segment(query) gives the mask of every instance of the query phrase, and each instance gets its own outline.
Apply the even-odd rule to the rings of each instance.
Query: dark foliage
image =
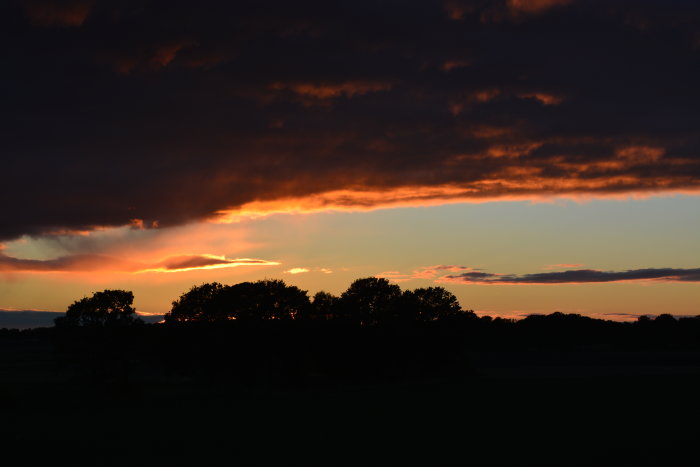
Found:
[[[307,318],[311,320],[332,320],[340,318],[339,308],[338,307],[339,299],[340,298],[324,291],[319,291],[314,296]]]
[[[405,291],[402,296],[401,305],[402,313],[410,320],[422,322],[428,322],[457,317],[464,313],[456,297],[452,293],[441,287],[429,287],[427,288],[420,288],[413,291]],[[473,312],[469,311],[469,315],[474,315]]]
[[[338,305],[344,318],[360,324],[369,325],[394,320],[400,312],[400,306],[401,290],[399,286],[389,283],[388,279],[370,277],[355,280],[341,296]]]
[[[513,362],[546,354],[547,365],[582,365],[619,364],[627,367],[627,354],[665,356],[683,354],[680,365],[695,364],[700,345],[700,317],[677,319],[670,315],[639,319],[636,323],[613,322],[572,314],[533,315],[519,321],[478,316],[461,308],[455,296],[439,286],[405,291],[383,279],[367,278],[355,280],[340,297],[321,291],[310,301],[306,292],[279,280],[265,280],[228,286],[217,283],[196,285],[174,302],[164,325],[125,326],[135,323],[132,292],[107,290],[75,302],[55,328],[21,331],[0,329],[0,343],[39,341],[53,344],[60,358],[67,358],[74,368],[90,369],[87,373],[94,380],[127,381],[134,378],[179,379],[217,384],[296,386],[318,380],[340,384],[403,380],[463,379],[473,377],[479,355],[509,353]]]
[[[189,291],[181,295],[179,299],[172,302],[172,307],[170,312],[164,316],[167,322],[207,321],[208,322],[226,319],[212,304],[224,288],[222,284],[215,282],[192,287]]]
[[[311,305],[307,293],[294,286],[287,286],[282,280],[262,280],[254,282],[245,282],[229,286],[225,286],[218,283],[208,283],[193,287],[174,302],[171,311],[165,315],[165,321],[169,323],[178,322],[222,322],[234,320],[245,321],[270,320],[287,320],[300,319],[308,314]]]
[[[322,291],[317,293],[311,303],[306,292],[296,287],[286,285],[282,280],[263,280],[255,282],[245,282],[229,286],[216,283],[208,283],[193,287],[172,304],[172,310],[164,316],[166,323],[287,320],[302,321],[331,321],[369,326],[392,323],[428,322],[474,314],[462,310],[457,298],[442,287],[431,287],[402,292],[400,288],[385,279],[371,277],[355,280],[340,297]]]
[[[25,465],[45,465],[65,450],[72,459],[78,452],[90,460],[84,465],[122,465],[140,459],[155,465],[167,460],[173,465],[218,465],[222,457],[245,465],[278,464],[315,455],[313,464],[384,465],[692,465],[682,446],[694,447],[694,432],[686,428],[700,413],[695,395],[700,388],[700,317],[676,319],[670,316],[620,323],[561,313],[533,316],[519,321],[478,316],[457,309],[452,295],[433,288],[401,293],[381,282],[365,281],[350,288],[364,307],[361,320],[340,306],[342,298],[320,292],[309,305],[305,293],[276,280],[227,287],[216,283],[195,287],[178,299],[168,323],[137,326],[82,325],[24,330],[0,330],[0,395],[5,403],[3,436],[9,440],[24,440],[20,450],[28,457],[39,442],[52,459]],[[394,300],[391,314],[369,305],[380,303],[375,291],[388,290]],[[149,435],[149,442],[133,443],[134,422]],[[347,447],[360,434],[375,444]],[[81,435],[81,449],[74,448],[75,432]],[[261,290],[275,295],[261,302]],[[598,433],[596,443],[587,443],[591,433]],[[638,443],[652,434],[654,443]],[[362,290],[370,299],[359,300]]]
[[[68,307],[65,316],[56,318],[55,325],[61,327],[73,327],[80,326],[93,327],[116,326],[125,326],[137,324],[143,324],[141,320],[135,316],[135,310],[132,305],[134,297],[132,292],[121,290],[105,290],[101,292],[96,292],[90,297],[85,297],[75,302]]]

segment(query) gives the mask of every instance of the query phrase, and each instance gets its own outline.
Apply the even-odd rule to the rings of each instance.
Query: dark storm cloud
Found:
[[[34,26],[60,26],[69,27],[82,25],[88,16],[92,6],[93,0],[23,0],[26,15]]]
[[[518,275],[510,274],[497,274],[478,271],[471,271],[458,274],[443,276],[440,281],[445,282],[471,284],[561,284],[584,283],[596,283],[638,281],[694,282],[700,282],[700,268],[692,269],[660,268],[648,268],[623,271],[603,271],[588,269],[572,270],[557,272],[538,273]]]
[[[639,191],[696,191],[700,185],[700,92],[699,3],[688,1],[485,1],[227,2],[31,0],[0,5],[0,46],[3,56],[0,209],[0,239],[102,225],[124,225],[137,218],[167,226],[208,217],[219,210],[235,208],[249,202],[308,196],[338,190],[390,191],[408,187],[418,190],[449,186],[468,198],[571,194],[622,194]],[[364,202],[381,204],[381,195]]]

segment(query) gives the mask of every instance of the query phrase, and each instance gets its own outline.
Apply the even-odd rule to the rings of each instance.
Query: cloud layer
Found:
[[[604,271],[589,269],[570,270],[558,272],[535,273],[518,275],[514,274],[496,274],[476,270],[443,276],[438,280],[442,282],[468,284],[566,284],[644,281],[673,282],[700,282],[700,268],[690,269],[662,268],[647,268],[622,271]]]
[[[410,273],[402,273],[398,271],[389,271],[381,273],[375,276],[399,282],[417,279],[428,279],[440,283],[473,284],[565,284],[645,281],[670,282],[700,282],[700,268],[689,269],[673,268],[650,268],[621,271],[605,271],[590,269],[576,269],[563,271],[523,274],[505,274],[485,272],[481,269],[455,265],[436,265],[417,269]],[[558,264],[545,267],[545,269],[574,266],[567,264]]]
[[[0,46],[4,59],[0,202],[0,240],[66,229],[74,230],[123,225],[140,218],[148,225],[171,226],[222,215],[327,208],[368,209],[380,206],[537,197],[567,194],[604,196],[660,192],[697,192],[700,187],[700,49],[697,37],[700,6],[694,2],[534,0],[415,2],[394,1],[318,2],[269,2],[61,1],[28,0],[0,5]]]
[[[102,271],[135,273],[158,272],[178,272],[201,269],[213,269],[246,266],[263,266],[278,265],[279,263],[260,259],[240,258],[231,259],[214,255],[181,255],[170,257],[154,263],[146,263],[119,258],[114,256],[91,254],[80,254],[64,256],[59,258],[46,260],[24,259],[16,258],[0,253],[0,272],[81,272]]]

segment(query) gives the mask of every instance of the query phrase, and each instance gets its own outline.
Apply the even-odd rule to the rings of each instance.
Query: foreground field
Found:
[[[325,338],[313,340],[307,333],[294,351],[284,337],[261,337],[259,331],[233,332],[239,338],[236,344],[209,330],[187,343],[179,330],[144,349],[144,342],[131,335],[128,345],[118,350],[107,336],[72,336],[66,343],[48,330],[3,339],[0,354],[0,394],[3,415],[0,433],[5,455],[19,459],[8,465],[43,465],[68,462],[74,465],[272,465],[297,463],[319,465],[694,465],[700,405],[700,352],[697,348],[672,346],[635,348],[518,344],[514,347],[456,346],[443,336],[439,345],[426,335],[352,334],[357,347],[346,355],[339,351],[349,343],[334,335],[335,347]],[[141,338],[153,337],[153,330],[144,327]],[[303,355],[318,355],[317,359],[299,358]],[[425,351],[426,338],[432,351]],[[241,347],[249,350],[242,358]],[[408,354],[407,349],[422,349]]]

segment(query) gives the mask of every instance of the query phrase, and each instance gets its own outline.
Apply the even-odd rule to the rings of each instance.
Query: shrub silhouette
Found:
[[[85,297],[73,303],[67,308],[66,315],[55,319],[55,325],[60,326],[75,326],[90,327],[113,326],[122,326],[143,323],[140,319],[134,316],[135,310],[132,305],[134,297],[132,291],[118,290],[105,290],[101,292],[96,292],[90,297]]]

